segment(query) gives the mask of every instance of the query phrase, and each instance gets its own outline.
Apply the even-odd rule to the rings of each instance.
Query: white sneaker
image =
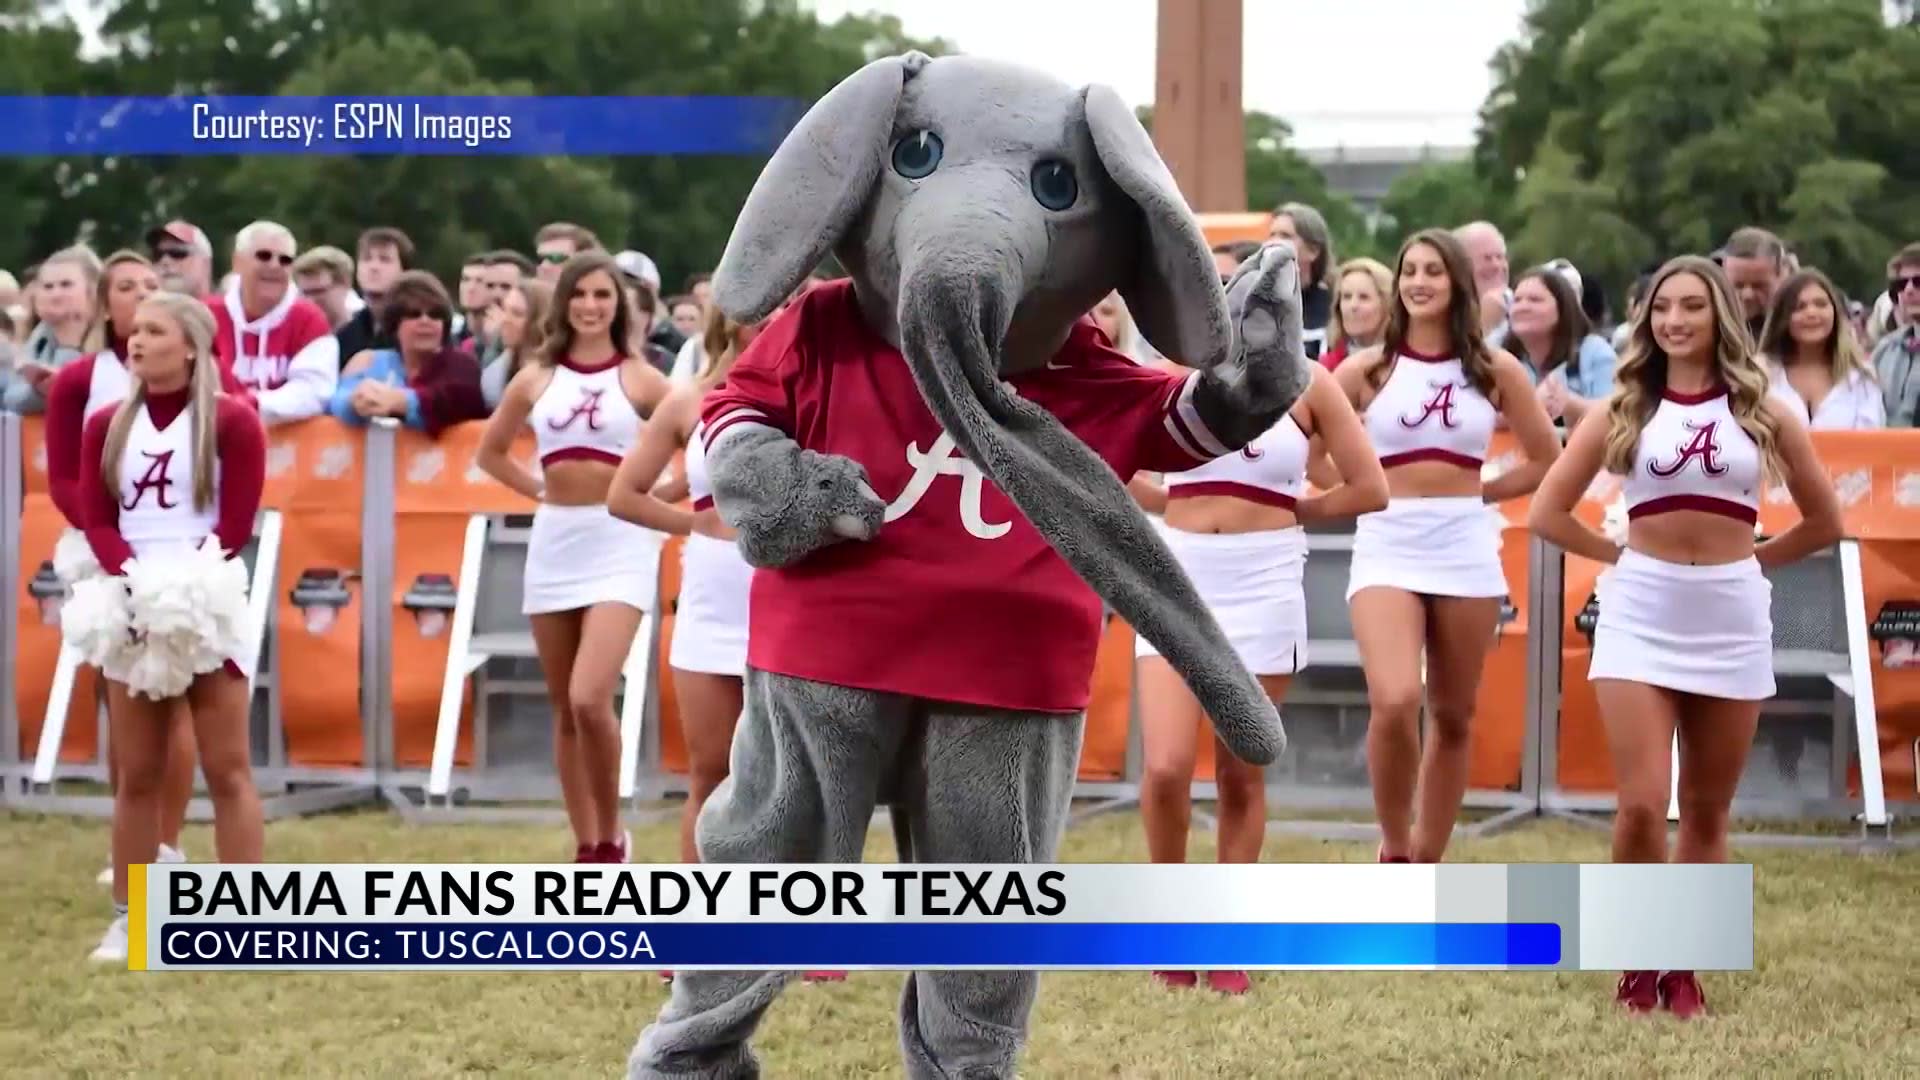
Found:
[[[183,851],[163,843],[158,846],[155,864],[183,864],[190,861]]]
[[[89,956],[90,961],[123,965],[127,962],[129,945],[128,936],[127,916],[119,915],[110,925],[99,943]]]

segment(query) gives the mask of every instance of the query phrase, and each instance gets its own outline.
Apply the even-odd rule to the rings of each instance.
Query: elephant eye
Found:
[[[892,165],[896,172],[908,179],[915,180],[924,178],[935,171],[942,158],[943,144],[939,136],[929,131],[922,130],[908,135],[896,142],[892,154]]]
[[[1071,207],[1077,199],[1078,189],[1077,179],[1071,165],[1058,160],[1047,160],[1036,164],[1031,175],[1031,187],[1036,200],[1045,208],[1054,211],[1063,211]]]

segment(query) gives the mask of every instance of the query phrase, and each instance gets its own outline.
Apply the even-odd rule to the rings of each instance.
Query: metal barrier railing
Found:
[[[549,801],[559,794],[551,763],[549,706],[525,621],[518,613],[519,570],[527,534],[524,522],[498,514],[469,519],[431,765],[405,768],[396,765],[392,691],[396,497],[395,426],[387,421],[365,429],[360,574],[363,590],[358,711],[366,760],[351,768],[289,765],[273,642],[276,605],[256,596],[268,615],[256,690],[256,776],[283,814],[311,812],[380,797],[411,819],[499,818],[469,803]],[[1761,740],[1735,808],[1739,815],[1855,820],[1876,834],[1889,830],[1892,810],[1881,782],[1859,551],[1850,540],[1827,554],[1774,575],[1780,697],[1768,705]],[[1372,834],[1370,823],[1283,819],[1301,812],[1371,812],[1365,762],[1366,696],[1344,598],[1350,532],[1310,530],[1306,581],[1310,658],[1284,706],[1292,747],[1267,773],[1275,830],[1335,835]],[[1512,687],[1525,712],[1517,776],[1503,787],[1470,791],[1466,805],[1490,816],[1463,822],[1462,832],[1490,832],[1541,814],[1585,820],[1614,806],[1610,792],[1569,788],[1561,777],[1567,673],[1563,671],[1564,561],[1551,544],[1529,537],[1525,590],[1524,685]],[[648,617],[637,639],[621,698],[623,741],[622,793],[636,804],[684,793],[685,781],[665,768],[660,733],[662,617]],[[15,656],[24,591],[21,526],[24,495],[21,418],[0,413],[0,586],[14,599],[0,611],[0,648]],[[8,663],[0,703],[0,793],[10,802],[34,805],[31,758],[23,754],[15,665]],[[1137,694],[1130,704],[1128,746],[1121,778],[1080,784],[1078,820],[1137,804],[1143,769]],[[1825,721],[1812,744],[1826,782],[1816,786],[1783,760],[1806,750],[1810,717]],[[456,769],[453,755],[464,699],[472,700],[473,767]],[[58,764],[62,778],[104,780],[104,750],[98,762]],[[504,817],[556,819],[559,812],[512,810]],[[1861,795],[1849,794],[1851,765],[1860,766]],[[1211,783],[1195,784],[1196,800],[1212,799]],[[278,587],[270,572],[262,591]]]

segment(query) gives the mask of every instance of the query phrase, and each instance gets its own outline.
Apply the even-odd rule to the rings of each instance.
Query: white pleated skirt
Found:
[[[1367,587],[1384,586],[1423,595],[1469,598],[1504,597],[1509,591],[1500,556],[1502,516],[1479,497],[1392,499],[1384,510],[1359,516],[1354,532],[1347,600]]]
[[[1304,530],[1297,528],[1242,533],[1204,534],[1164,527],[1159,530],[1243,664],[1255,675],[1289,675],[1303,670],[1307,663],[1307,623],[1303,584],[1307,544]],[[1135,635],[1135,657],[1158,656],[1158,649],[1142,635]]]
[[[603,505],[563,506],[542,504],[536,511],[530,535],[523,582],[523,614],[534,615],[581,609],[602,603],[622,603],[644,612],[654,611],[658,585],[658,559],[664,543],[664,534],[614,518]]]
[[[682,575],[669,654],[669,665],[683,671],[744,677],[747,659],[749,598],[753,569],[741,556],[736,544],[694,532],[688,536],[682,550]]]
[[[1753,557],[1731,563],[1704,566],[1670,563],[1630,550],[1596,584],[1599,607],[1588,680],[1617,679],[1648,684],[1682,692],[1730,700],[1766,700],[1775,694],[1771,608],[1772,586]]]

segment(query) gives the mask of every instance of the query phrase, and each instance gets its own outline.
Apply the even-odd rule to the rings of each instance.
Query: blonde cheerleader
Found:
[[[138,305],[128,349],[129,390],[118,406],[92,415],[84,426],[79,500],[86,540],[103,573],[77,582],[62,617],[63,634],[108,680],[110,725],[119,768],[113,826],[115,918],[93,957],[118,964],[126,961],[126,866],[156,861],[170,718],[185,704],[191,714],[201,768],[214,804],[216,849],[221,863],[258,863],[263,841],[261,806],[251,778],[248,721],[252,657],[244,636],[248,580],[240,554],[252,535],[264,480],[265,436],[258,414],[246,403],[222,394],[213,348],[214,319],[204,304],[188,296],[162,292]]]

